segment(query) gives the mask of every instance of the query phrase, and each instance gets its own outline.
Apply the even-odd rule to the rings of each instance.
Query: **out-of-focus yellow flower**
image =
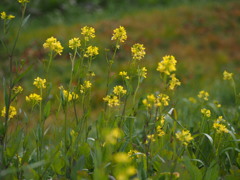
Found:
[[[198,102],[197,101],[194,97],[189,97],[188,100],[192,103],[194,104]]]
[[[164,125],[165,121],[165,117],[163,115],[159,117],[157,117],[157,121],[159,122],[159,126],[161,129]]]
[[[113,96],[108,95],[102,99],[107,103],[109,107],[113,107],[118,106],[120,105],[120,101],[117,96]]]
[[[74,92],[70,92],[66,90],[63,90],[63,94],[65,99],[69,102],[73,100],[77,100],[79,98],[78,94],[77,94]]]
[[[29,3],[31,1],[27,0],[18,0],[18,2],[22,4]]]
[[[126,71],[123,71],[119,72],[119,75],[122,76],[123,79],[129,79],[129,77]]]
[[[117,28],[113,31],[113,35],[111,39],[112,40],[116,40],[123,43],[127,38],[127,36],[125,28],[123,26],[119,26],[121,27]]]
[[[230,73],[226,71],[224,71],[223,74],[223,79],[226,80],[231,80],[233,77],[233,73]]]
[[[128,91],[124,89],[123,86],[118,85],[120,86],[115,86],[113,90],[113,92],[114,94],[119,96],[122,95],[126,94],[127,92]]]
[[[157,135],[157,136],[161,137],[165,135],[165,133],[162,128],[163,127],[159,125],[159,127],[158,125],[156,129]]]
[[[60,42],[59,41],[58,42],[56,38],[52,37],[50,37],[50,39],[49,37],[43,45],[44,48],[46,49],[50,49],[50,51],[54,51],[58,54],[61,55],[61,54],[63,50],[63,48]]]
[[[217,123],[222,123],[226,121],[227,120],[224,120],[222,116],[220,116],[214,121]]]
[[[29,102],[33,102],[31,103],[35,104],[39,102],[42,101],[42,97],[39,95],[35,93],[33,93],[28,96],[26,96],[26,101]]]
[[[140,156],[146,157],[146,155],[136,150],[131,150],[128,152],[128,156],[132,159],[135,157],[138,157],[136,158],[142,157]]]
[[[143,44],[142,44],[136,43],[138,44],[134,44],[132,48],[131,46],[131,49],[133,60],[140,60],[145,56],[146,52],[145,51],[145,46],[144,48]]]
[[[142,67],[144,68],[138,69],[138,74],[140,77],[147,78],[147,71],[146,67]]]
[[[150,142],[151,140],[151,142],[155,142],[156,141],[155,136],[155,134],[151,134],[147,135],[147,137],[148,141],[147,139],[145,143],[146,143],[146,144]]]
[[[156,96],[155,98],[154,94],[147,95],[147,98],[142,101],[142,103],[143,103],[145,107],[150,108],[153,106],[156,100]]]
[[[81,42],[79,38],[73,38],[69,40],[69,48],[70,48],[74,50],[81,46]]]
[[[121,132],[119,128],[115,128],[111,130],[105,137],[105,141],[106,143],[115,144],[117,143],[117,139],[121,137]]]
[[[117,163],[130,163],[131,161],[131,160],[128,155],[127,153],[123,152],[119,152],[113,155],[113,160]]]
[[[15,18],[16,17],[10,14],[11,15],[7,15],[5,11],[4,11],[2,12],[1,13],[1,19],[6,20],[10,20]]]
[[[209,93],[205,91],[204,92],[203,90],[199,92],[198,96],[199,98],[204,100],[207,101],[208,101]]]
[[[208,117],[211,117],[211,111],[205,108],[203,108],[202,110],[201,108],[201,112],[204,116]]]
[[[216,107],[220,108],[221,106],[221,105],[218,101],[214,100],[213,103],[214,103]]]
[[[42,89],[46,88],[45,82],[46,84],[46,79],[41,79],[40,77],[36,77],[38,78],[34,79],[33,85],[35,85],[38,89]]]
[[[162,93],[158,95],[156,99],[155,106],[159,106],[157,107],[164,106],[168,106],[169,104],[170,99],[168,95],[164,94],[162,94]]]
[[[83,85],[80,85],[80,93],[84,93],[89,89],[92,87],[92,83],[89,81],[84,81]]]
[[[176,61],[174,56],[171,56],[167,55],[169,56],[164,56],[162,61],[158,63],[157,71],[162,72],[160,73],[165,73],[166,75],[170,75],[171,72],[176,71],[176,65],[177,61]]]
[[[193,140],[193,137],[192,137],[190,132],[187,130],[183,130],[181,131],[176,133],[176,138],[179,140],[186,146],[190,143],[189,142]]]
[[[14,106],[10,106],[9,109],[8,118],[10,119],[15,118],[13,117],[17,115],[17,111],[15,107]],[[6,115],[6,107],[3,107],[1,114],[2,117],[5,117]]]
[[[16,94],[18,94],[22,93],[23,89],[22,86],[14,86],[13,88],[13,92]]]
[[[215,122],[213,125],[213,127],[217,132],[217,133],[221,134],[219,133],[228,133],[229,131],[226,127],[226,126],[220,123]]]
[[[89,41],[91,39],[95,38],[95,29],[93,27],[83,26],[85,27],[81,28],[81,33],[84,37],[85,41]]]
[[[84,57],[92,57],[99,54],[98,51],[98,47],[94,46],[89,46],[86,51],[84,55]]]
[[[179,78],[178,80],[175,76],[175,74],[173,74],[169,77],[171,77],[171,79],[169,83],[169,88],[170,90],[174,90],[175,88],[175,86],[180,86],[181,85],[181,81],[180,83]]]

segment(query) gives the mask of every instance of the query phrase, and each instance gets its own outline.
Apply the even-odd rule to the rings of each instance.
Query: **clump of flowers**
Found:
[[[181,85],[181,81],[180,83],[179,79],[176,78],[175,74],[173,74],[169,77],[171,77],[171,79],[169,83],[169,88],[170,90],[174,90],[176,86],[180,86]]]
[[[108,95],[102,99],[107,103],[109,107],[113,107],[118,106],[120,105],[120,101],[118,97],[114,95]]]
[[[141,156],[146,157],[146,155],[136,150],[131,150],[128,152],[128,156],[132,159],[134,159],[134,157],[140,158]]]
[[[189,130],[183,130],[176,133],[176,138],[179,140],[186,146],[193,140],[193,136],[192,138],[190,131],[189,133]]]
[[[162,61],[158,63],[157,71],[158,71],[167,75],[170,75],[170,73],[176,71],[176,64],[177,62],[174,56],[173,56],[167,55],[169,56],[164,56]]]
[[[85,41],[89,41],[91,39],[95,38],[95,29],[93,27],[83,26],[85,27],[81,28],[81,33],[84,37]]]
[[[113,92],[114,94],[119,96],[123,95],[127,93],[127,90],[124,89],[123,86],[117,85],[119,86],[115,86],[113,90]]]
[[[95,56],[99,54],[98,51],[98,47],[94,46],[90,46],[88,47],[87,48],[87,49],[84,55],[84,57],[91,57]]]
[[[14,86],[13,89],[14,94],[18,94],[22,93],[23,89],[22,86]]]
[[[26,96],[26,101],[28,102],[32,102],[34,105],[41,101],[42,101],[42,97],[39,95],[35,93],[33,93],[28,96]]]
[[[2,13],[1,11],[1,19],[6,20],[10,20],[15,18],[16,17],[10,14],[8,16],[4,10]]]
[[[220,108],[221,106],[221,104],[216,100],[214,100],[213,103],[214,103],[216,107]]]
[[[138,44],[134,44],[132,48],[131,46],[132,57],[133,55],[133,60],[140,60],[145,56],[146,52],[145,51],[145,46],[144,48],[143,44],[136,43]]]
[[[70,92],[66,90],[63,90],[63,94],[65,99],[69,102],[73,100],[77,100],[79,98],[78,94],[77,94],[74,92]]]
[[[206,117],[211,117],[211,111],[205,108],[203,108],[202,110],[201,108],[201,113]]]
[[[157,136],[161,137],[165,135],[165,133],[162,128],[163,127],[159,125],[159,127],[158,125],[156,129],[157,135]]]
[[[223,74],[223,79],[226,80],[231,80],[233,77],[233,73],[230,73],[226,71],[224,71]]]
[[[107,134],[105,138],[105,141],[106,143],[115,144],[117,143],[117,139],[121,137],[121,132],[119,128],[115,128],[113,129],[108,133]]]
[[[191,103],[196,104],[197,102],[197,100],[193,97],[189,97],[188,99]]]
[[[13,117],[17,115],[17,111],[15,107],[14,106],[10,106],[9,109],[8,118],[10,119],[15,118]],[[6,116],[6,107],[3,107],[2,111],[1,112],[1,116],[4,117]]]
[[[142,101],[145,107],[152,108],[153,106],[157,107],[164,106],[168,106],[169,104],[170,99],[168,95],[164,94],[160,93],[162,94],[160,94],[155,97],[154,94],[147,95],[147,98]]]
[[[34,79],[33,85],[37,87],[38,89],[42,89],[46,88],[46,79],[42,79],[39,77],[38,77]]]
[[[18,2],[22,4],[29,3],[31,1],[27,0],[18,0]]]
[[[122,43],[126,41],[127,37],[126,31],[124,27],[123,26],[119,26],[121,27],[117,28],[113,31],[113,35],[111,39],[112,40],[117,40],[117,41]]]
[[[73,38],[69,40],[69,48],[70,48],[74,50],[81,46],[81,42],[79,38]]]
[[[128,155],[127,153],[123,152],[119,152],[113,155],[113,160],[117,163],[127,163],[131,162],[131,160]]]
[[[119,75],[122,76],[123,79],[129,79],[129,77],[126,71],[123,71],[119,72]]]
[[[43,45],[44,48],[46,49],[50,49],[50,51],[54,51],[58,54],[61,55],[61,54],[63,50],[63,48],[61,44],[56,38],[52,37],[50,37],[50,39],[49,37]]]
[[[80,86],[80,93],[84,93],[89,89],[92,87],[92,83],[89,81],[83,81],[85,82],[81,85]]]
[[[208,101],[209,93],[203,90],[199,92],[198,96],[199,98],[204,100],[207,101]]]
[[[144,68],[138,69],[138,75],[143,78],[147,78],[147,71],[146,67],[142,67]]]
[[[219,116],[214,122],[213,127],[217,132],[217,133],[221,134],[219,133],[228,133],[229,131],[226,126],[225,124],[224,126],[225,121],[222,116]]]

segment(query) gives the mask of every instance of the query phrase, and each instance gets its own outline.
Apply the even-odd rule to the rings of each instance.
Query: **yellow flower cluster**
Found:
[[[189,97],[188,100],[192,103],[194,104],[198,102],[197,101],[194,97]]]
[[[69,40],[69,48],[70,48],[74,50],[81,46],[81,42],[79,38],[73,38]]]
[[[169,88],[170,90],[174,90],[175,88],[175,86],[180,86],[181,85],[181,81],[180,83],[179,79],[176,78],[175,74],[173,74],[169,77],[171,77],[171,79],[169,83]]]
[[[95,29],[93,27],[83,26],[85,27],[81,28],[81,34],[84,36],[85,40],[85,41],[89,41],[91,39],[95,38]]]
[[[33,85],[35,85],[38,89],[42,89],[46,88],[45,82],[46,84],[46,79],[41,79],[40,77],[36,77],[38,78],[34,79]]]
[[[117,139],[121,137],[121,132],[119,128],[115,128],[113,129],[108,133],[107,134],[105,138],[105,141],[106,143],[115,144],[117,143]]]
[[[190,132],[187,130],[182,130],[181,132],[177,132],[176,134],[176,138],[179,140],[186,146],[190,143],[189,142],[193,140],[193,137],[192,137]]]
[[[142,157],[140,156],[146,157],[146,155],[136,150],[131,150],[128,152],[128,156],[132,159],[134,159],[134,157],[138,157],[136,158]]]
[[[201,112],[204,116],[208,117],[211,117],[211,111],[205,108],[203,108],[202,110],[201,108]]]
[[[144,68],[138,69],[138,74],[140,77],[147,78],[147,71],[146,67],[142,67]]]
[[[77,100],[79,98],[78,94],[77,94],[74,92],[70,92],[66,90],[63,90],[63,94],[65,99],[69,102],[73,100]]]
[[[231,80],[233,77],[233,73],[230,73],[226,71],[224,71],[223,74],[223,79],[226,80]]]
[[[147,95],[147,98],[142,101],[144,105],[148,108],[152,108],[154,106],[159,107],[164,106],[168,106],[169,104],[170,99],[168,95],[164,94],[160,94],[155,97],[153,94]]]
[[[92,57],[99,54],[98,51],[98,47],[94,46],[91,46],[87,47],[87,49],[84,55],[84,57]]]
[[[63,48],[60,42],[59,41],[58,42],[56,38],[52,37],[50,37],[50,39],[49,37],[43,45],[44,48],[46,49],[50,49],[50,51],[54,51],[58,54],[61,55],[61,54],[63,50]]]
[[[22,93],[23,89],[21,86],[14,86],[13,89],[14,94],[18,94]]]
[[[123,152],[119,152],[113,155],[113,160],[117,163],[130,163],[131,161],[131,160],[128,155],[127,153]]]
[[[214,103],[216,107],[220,108],[221,106],[221,105],[217,100],[214,100],[213,104]]]
[[[7,13],[3,11],[2,13],[1,11],[1,19],[6,20],[10,20],[15,18],[16,17],[10,14],[10,15],[5,14]]]
[[[28,96],[26,96],[26,101],[29,102],[33,102],[31,103],[35,104],[39,102],[42,101],[42,97],[39,95],[35,93],[33,93]]]
[[[13,117],[17,115],[17,111],[15,107],[14,106],[10,106],[9,108],[9,112],[8,117],[10,119],[15,118]],[[2,117],[5,117],[6,115],[6,107],[3,107],[1,114]]]
[[[113,92],[114,94],[119,96],[123,95],[127,93],[127,90],[124,89],[123,86],[117,85],[119,86],[115,86],[113,90]]]
[[[199,98],[204,100],[207,101],[208,101],[209,93],[205,91],[204,92],[203,90],[199,92],[198,96]]]
[[[146,144],[150,143],[151,142],[155,142],[156,141],[155,136],[155,134],[149,134],[148,136],[147,134],[147,139],[145,143]]]
[[[171,56],[167,55],[169,56],[164,56],[162,61],[158,63],[157,71],[162,72],[160,73],[165,73],[166,75],[170,75],[171,72],[176,71],[176,65],[177,61],[176,61],[174,56]]]
[[[131,46],[132,57],[133,55],[133,60],[140,60],[145,56],[146,52],[145,51],[145,46],[144,48],[143,44],[136,43],[138,44],[134,44],[132,48]]]
[[[129,77],[126,71],[123,71],[119,72],[119,75],[122,76],[123,79],[129,79]]]
[[[163,127],[159,125],[159,127],[158,125],[156,129],[157,135],[158,136],[160,137],[165,135],[165,133],[162,128]]]
[[[18,2],[22,4],[31,2],[28,0],[18,0]]]
[[[109,107],[113,107],[118,106],[120,105],[120,101],[117,96],[113,96],[108,95],[102,99],[107,103]]]
[[[89,89],[92,87],[92,83],[89,81],[84,81],[83,85],[80,85],[80,93],[84,93]]]
[[[126,42],[124,41],[128,38],[127,37],[126,31],[124,27],[120,26],[121,27],[117,28],[113,31],[113,35],[111,39],[112,40],[116,40],[120,42]]]
[[[225,121],[222,116],[219,116],[214,122],[213,127],[217,132],[217,133],[221,134],[219,133],[228,133],[229,131],[223,123],[225,122]]]

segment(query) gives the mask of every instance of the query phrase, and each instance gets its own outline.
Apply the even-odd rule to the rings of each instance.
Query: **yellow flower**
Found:
[[[174,56],[171,56],[167,55],[169,56],[164,56],[162,61],[158,63],[157,71],[162,72],[160,73],[165,73],[166,75],[170,75],[171,72],[176,71],[176,65],[177,61],[176,61]]]
[[[202,110],[201,108],[201,112],[204,116],[208,117],[211,117],[211,111],[207,109],[203,108]]]
[[[50,37],[50,39],[49,37],[43,45],[44,48],[47,49],[51,49],[49,50],[54,51],[58,54],[61,55],[61,54],[63,50],[63,48],[60,42],[59,41],[58,42],[56,38],[52,37]]]
[[[160,137],[165,135],[165,133],[162,128],[162,126],[157,126],[157,130],[156,128],[157,132],[157,135]]]
[[[16,108],[14,106],[10,106],[9,109],[9,111],[8,118],[11,119],[15,116],[16,116],[17,112]],[[2,117],[5,117],[6,115],[6,107],[3,107],[1,114]]]
[[[129,79],[129,76],[128,76],[126,71],[123,71],[119,72],[119,75],[123,77],[121,78],[128,79]]]
[[[168,95],[164,94],[159,94],[156,99],[155,106],[168,106],[169,104],[170,99]]]
[[[45,82],[46,84],[46,79],[42,79],[38,77],[35,79],[34,80],[33,85],[35,85],[38,89],[42,89],[46,88]]]
[[[146,67],[142,67],[144,68],[138,69],[138,74],[140,77],[147,78],[147,71]]]
[[[14,86],[13,88],[13,92],[16,94],[20,94],[23,90],[24,89],[20,86]]]
[[[147,98],[142,101],[142,103],[143,103],[145,107],[150,108],[153,106],[156,100],[156,96],[155,98],[154,94],[147,95]]]
[[[115,144],[117,143],[117,139],[121,137],[121,132],[119,128],[115,128],[113,129],[106,135],[105,139],[106,143]]]
[[[128,156],[132,159],[135,157],[140,158],[138,157],[142,156],[146,157],[146,155],[136,150],[131,150],[128,152]]]
[[[131,49],[132,55],[133,56],[133,60],[141,60],[143,58],[146,53],[145,50],[145,46],[144,48],[143,44],[141,44],[137,43],[136,45],[135,43]]]
[[[214,121],[217,123],[225,122],[227,120],[224,120],[222,116],[220,116]]]
[[[93,84],[89,81],[84,81],[83,85],[80,85],[80,93],[85,93],[87,89],[90,89],[92,85]]]
[[[6,19],[10,20],[16,17],[10,14],[11,15],[7,15],[5,11],[4,11],[2,12],[1,13],[1,19],[6,20]]]
[[[108,95],[102,99],[106,102],[107,102],[108,106],[111,107],[119,106],[120,105],[120,101],[117,96],[110,96]]]
[[[231,80],[233,77],[233,73],[230,73],[226,71],[224,71],[223,74],[223,79],[226,80]]]
[[[209,93],[205,91],[204,92],[203,90],[199,92],[198,96],[199,98],[204,100],[207,101],[208,101]]]
[[[214,103],[216,107],[220,108],[221,106],[221,104],[217,101],[216,100],[212,103]]]
[[[225,125],[215,122],[213,125],[213,127],[217,132],[218,133],[228,133],[229,132]]]
[[[18,2],[22,4],[31,2],[28,0],[18,0]]]
[[[76,49],[81,46],[81,43],[79,38],[73,38],[69,40],[69,48],[74,49],[72,50]]]
[[[175,86],[180,86],[181,85],[181,81],[180,83],[179,78],[178,80],[175,76],[175,74],[173,74],[170,76],[171,78],[169,85],[169,89],[171,90],[174,90]]]
[[[121,27],[117,28],[113,31],[113,35],[111,39],[112,40],[116,40],[123,43],[127,38],[127,36],[126,31],[124,27],[120,26]]]
[[[35,93],[33,93],[28,96],[26,96],[26,101],[29,102],[33,102],[31,103],[35,104],[39,102],[42,101],[42,97],[39,95]]]
[[[131,160],[128,155],[127,153],[123,152],[119,152],[113,155],[113,160],[117,163],[130,163],[131,161]]]
[[[197,101],[194,97],[189,97],[188,100],[192,103],[194,104],[198,102]]]
[[[177,132],[176,134],[176,138],[181,141],[182,141],[183,144],[187,146],[189,143],[189,142],[193,140],[193,137],[192,137],[190,132],[187,130],[182,130],[181,132]]]
[[[93,27],[83,26],[85,27],[81,28],[81,34],[84,36],[85,40],[85,41],[89,41],[91,39],[95,38],[95,29]]]
[[[127,93],[127,90],[124,89],[123,86],[122,86],[118,85],[120,86],[115,86],[113,90],[113,93],[120,96],[121,95],[123,95]]]
[[[75,92],[70,92],[66,90],[63,90],[63,94],[65,99],[69,102],[73,100],[77,100],[79,98],[78,94],[74,93]]]
[[[98,47],[94,46],[89,46],[86,51],[84,55],[84,57],[92,57],[99,54],[98,51]]]

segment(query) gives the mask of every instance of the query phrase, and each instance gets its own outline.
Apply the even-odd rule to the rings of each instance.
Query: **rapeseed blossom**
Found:
[[[73,38],[69,40],[69,48],[70,48],[74,50],[81,46],[81,42],[79,38]]]
[[[133,60],[140,60],[145,56],[146,52],[145,51],[145,46],[144,48],[143,44],[142,44],[136,43],[138,44],[134,44],[132,48],[131,46],[131,49]]]
[[[136,158],[142,157],[140,156],[146,157],[146,155],[136,150],[131,150],[128,152],[128,156],[132,159],[135,157],[138,157]]]
[[[113,107],[118,106],[120,105],[120,101],[117,96],[113,95],[114,96],[107,95],[107,96],[102,99],[107,103],[109,107]]]
[[[94,46],[91,46],[87,47],[87,49],[84,55],[84,57],[92,57],[99,54],[98,51],[98,47]]]
[[[226,71],[224,71],[223,74],[223,79],[226,80],[231,80],[233,77],[233,73],[230,73]]]
[[[171,72],[176,71],[176,64],[177,62],[174,56],[171,56],[167,55],[169,56],[164,56],[162,61],[158,63],[157,71],[162,72],[160,73],[165,73],[166,75],[170,75]]]
[[[201,113],[206,117],[211,117],[211,111],[205,108],[203,108],[202,110],[201,108]]]
[[[8,118],[10,119],[15,118],[13,117],[17,115],[17,111],[15,107],[14,106],[10,106],[9,109]],[[2,117],[5,117],[6,115],[6,107],[3,107],[1,114]]]
[[[194,104],[198,102],[197,101],[194,97],[189,97],[188,100],[192,103]]]
[[[156,99],[155,106],[159,107],[162,106],[168,106],[169,104],[170,99],[168,95],[164,94],[163,95],[162,93],[158,95]]]
[[[146,67],[142,67],[144,68],[138,69],[138,75],[143,78],[147,78],[147,71]]]
[[[29,102],[33,102],[31,103],[36,104],[41,101],[42,101],[42,97],[39,95],[35,93],[33,93],[28,96],[26,96],[26,101]]]
[[[2,12],[1,13],[1,19],[6,20],[10,20],[15,18],[16,17],[10,14],[11,15],[7,15],[5,11],[4,11]]]
[[[50,51],[54,51],[58,54],[61,55],[61,54],[63,50],[63,48],[60,42],[59,41],[58,42],[56,38],[52,37],[50,37],[50,39],[49,37],[43,45],[44,48],[46,49],[50,49]]]
[[[214,122],[213,127],[217,132],[217,133],[221,134],[219,133],[228,133],[229,131],[226,127],[226,126],[220,123],[216,122]]]
[[[123,152],[119,152],[113,155],[113,160],[117,163],[130,163],[131,161],[131,160],[128,155],[127,153]]]
[[[208,101],[209,93],[203,90],[199,92],[198,96],[199,98],[204,100],[207,101]]]
[[[122,43],[125,42],[126,38],[127,40],[127,36],[125,28],[123,26],[119,26],[121,27],[117,28],[113,31],[113,35],[111,39],[112,40],[117,40],[117,41]]]
[[[123,71],[119,72],[119,75],[122,76],[123,79],[129,79],[129,77],[126,71]]]
[[[78,94],[77,94],[74,92],[70,92],[66,90],[63,90],[63,94],[65,99],[69,102],[73,100],[77,100],[79,98]]]
[[[156,129],[157,135],[157,136],[161,137],[165,135],[165,133],[162,128],[163,127],[159,125],[159,127],[158,125]]]
[[[84,93],[88,90],[86,89],[90,89],[92,87],[92,83],[89,81],[83,81],[85,82],[81,85],[80,86],[80,93]]]
[[[189,130],[183,130],[181,131],[176,133],[176,138],[179,140],[186,146],[190,143],[189,142],[193,140],[193,136],[192,138],[190,131],[189,133]]]
[[[153,106],[156,100],[156,96],[155,98],[154,94],[147,95],[147,98],[142,101],[143,105],[148,108],[154,107]]]
[[[85,27],[81,28],[81,33],[84,37],[85,41],[89,41],[91,39],[95,38],[95,29],[93,27],[83,26]]]
[[[121,132],[119,128],[115,128],[113,129],[108,133],[107,134],[105,138],[105,141],[106,143],[115,144],[117,143],[117,139],[121,137]]]
[[[122,95],[126,94],[127,92],[128,91],[124,89],[123,86],[118,85],[120,86],[115,86],[113,90],[113,92],[114,94],[119,96]]]
[[[23,89],[21,86],[14,86],[13,89],[14,94],[18,94],[22,93]]]
[[[178,80],[175,76],[175,74],[173,74],[169,77],[171,77],[171,79],[169,83],[169,88],[170,90],[174,90],[176,86],[180,86],[181,85],[181,81],[180,83],[179,78]]]
[[[18,2],[22,4],[29,3],[31,1],[27,0],[18,0]]]
[[[40,77],[36,77],[38,78],[34,79],[33,85],[35,85],[38,89],[42,89],[46,88],[45,82],[46,84],[46,79],[41,79]]]

